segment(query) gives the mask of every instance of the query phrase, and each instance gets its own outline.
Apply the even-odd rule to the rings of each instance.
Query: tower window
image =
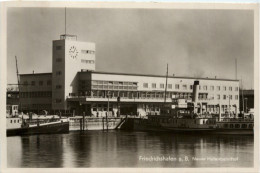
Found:
[[[43,81],[39,81],[39,86],[42,86],[43,85]]]
[[[56,62],[62,62],[62,58],[58,58],[57,57]]]
[[[63,73],[61,71],[57,71],[56,74],[57,75],[61,75]]]
[[[62,46],[56,46],[56,50],[61,50],[62,48]]]
[[[61,89],[63,87],[60,85],[56,85],[56,89]]]
[[[52,83],[51,79],[50,81],[49,79],[47,82],[47,85],[51,85]]]

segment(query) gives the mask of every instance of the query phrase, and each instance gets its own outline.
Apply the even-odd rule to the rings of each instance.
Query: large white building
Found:
[[[146,115],[149,114],[159,114],[161,105],[164,104],[165,87],[167,87],[166,98],[166,102],[170,103],[172,97],[190,99],[192,95],[194,81],[199,81],[199,101],[203,112],[219,113],[219,107],[222,114],[229,110],[234,113],[238,112],[239,106],[239,81],[228,79],[180,77],[172,76],[168,76],[168,85],[166,86],[166,76],[155,75],[135,74],[101,72],[95,71],[95,43],[81,42],[77,41],[77,37],[72,35],[61,35],[60,40],[53,41],[52,56],[52,73],[24,74],[20,75],[21,84],[20,91],[20,103],[22,111],[31,111],[38,112],[41,110],[46,110],[58,112],[81,114],[84,112],[88,115],[105,116],[109,105],[109,114],[116,116],[119,109],[120,114]]]

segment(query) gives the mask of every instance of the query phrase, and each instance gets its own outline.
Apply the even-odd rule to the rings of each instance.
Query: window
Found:
[[[235,100],[238,100],[238,95],[235,95]]]
[[[213,91],[214,90],[214,86],[210,86],[210,90]]]
[[[220,95],[217,95],[217,99],[220,100]]]
[[[223,95],[223,99],[225,100],[226,99],[226,95]]]
[[[58,58],[57,57],[56,62],[62,62],[62,58]]]
[[[61,103],[62,100],[60,99],[56,99],[55,102],[57,103]]]
[[[51,79],[50,81],[49,79],[47,82],[47,85],[51,85],[52,83]]]
[[[56,46],[56,50],[61,50],[62,48],[62,46]]]
[[[232,100],[232,95],[229,95],[229,99]]]
[[[31,81],[31,85],[34,86],[35,85],[35,81]]]
[[[183,85],[183,90],[187,90],[187,85]]]
[[[56,89],[61,89],[63,87],[60,85],[56,85]]]
[[[193,85],[190,85],[190,89],[192,90],[193,89]]]
[[[25,86],[29,84],[28,83],[27,81],[24,81],[24,84]]]
[[[143,83],[143,88],[148,88],[148,83]]]
[[[90,64],[94,64],[96,62],[93,60],[83,60],[82,58],[81,62],[84,63]]]
[[[232,91],[232,87],[229,87],[229,91]]]
[[[172,89],[172,84],[168,84],[168,88],[171,89]]]
[[[81,53],[86,54],[94,54],[96,52],[92,50],[81,50]]]
[[[160,84],[160,88],[164,88],[164,84]]]
[[[39,86],[42,86],[43,85],[43,81],[39,81]]]
[[[203,90],[207,90],[207,86],[205,84],[203,87]]]
[[[152,88],[156,88],[156,83],[152,83]]]
[[[220,86],[217,86],[217,90],[220,91]]]
[[[56,71],[56,75],[61,75],[63,73],[60,71]]]
[[[223,86],[223,90],[226,91],[226,86]]]
[[[238,91],[238,87],[235,87],[235,91]]]
[[[179,89],[179,84],[175,84],[175,89]]]

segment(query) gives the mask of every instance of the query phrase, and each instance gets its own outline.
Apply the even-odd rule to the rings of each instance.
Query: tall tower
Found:
[[[77,93],[78,89],[78,84],[77,73],[83,69],[86,70],[95,70],[95,44],[88,42],[81,42],[77,41],[77,36],[64,34],[60,36],[60,40],[53,40],[52,55],[52,110],[67,110],[67,106],[66,97],[75,93]]]

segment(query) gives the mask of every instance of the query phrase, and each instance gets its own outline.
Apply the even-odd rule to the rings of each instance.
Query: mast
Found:
[[[166,102],[166,96],[167,90],[168,76],[168,64],[167,62],[167,66],[166,79],[166,84],[165,88],[164,101],[164,105]]]
[[[244,97],[243,90],[242,77],[241,78],[241,90],[242,94],[241,92],[242,96],[242,102],[243,114],[244,112]]]
[[[15,55],[16,65],[16,72],[17,76],[18,88],[20,84],[19,76],[18,65],[17,61],[17,57]]]
[[[66,34],[66,6],[65,8],[65,36]]]
[[[237,81],[237,57],[235,60],[235,78]]]

